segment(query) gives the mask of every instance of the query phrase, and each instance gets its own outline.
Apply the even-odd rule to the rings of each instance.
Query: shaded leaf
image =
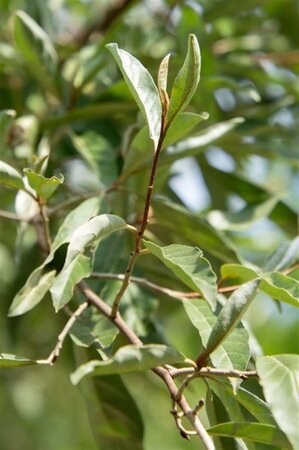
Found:
[[[293,448],[297,448],[299,440],[299,430],[298,426],[299,420],[299,356],[294,354],[284,355],[267,356],[258,358],[256,364],[257,370],[266,400],[270,407],[274,417],[279,426],[286,435],[293,446]]]
[[[54,176],[50,177],[52,178],[47,178],[40,174],[34,172],[30,169],[24,169],[24,172],[30,186],[36,193],[40,197],[45,200],[46,200],[55,192],[59,185],[63,183],[64,179],[63,175],[61,173],[58,177]]]
[[[199,44],[195,35],[190,33],[188,41],[188,49],[186,57],[182,67],[176,77],[172,87],[170,98],[169,108],[167,118],[167,124],[170,124],[176,115],[188,105],[196,90],[200,79],[201,59]]]
[[[67,267],[71,262],[79,253],[83,252],[86,247],[99,242],[99,241],[107,236],[112,233],[126,228],[127,226],[126,222],[120,217],[115,215],[107,214],[103,214],[92,218],[87,222],[82,225],[75,230],[71,237],[70,242],[67,253],[64,267]]]
[[[37,364],[37,361],[36,361],[22,357],[16,355],[3,353],[0,353],[0,368],[11,368]]]
[[[159,138],[161,129],[162,109],[158,91],[156,86],[151,76],[147,70],[137,59],[127,52],[121,49],[119,49],[117,43],[112,43],[105,46],[111,52],[124,78],[148,125],[150,137],[154,141],[156,149]]]
[[[290,241],[286,241],[282,242],[279,246],[274,252],[263,267],[264,272],[275,271],[281,271],[292,265],[299,260],[299,237],[297,237]]]
[[[16,47],[21,53],[29,69],[34,77],[37,78],[40,83],[48,89],[55,91],[53,80],[56,73],[57,63],[57,55],[53,46],[48,36],[42,28],[29,16],[23,11],[18,10],[14,15],[13,20],[13,34]]]
[[[250,356],[248,331],[240,325],[234,328],[232,332],[227,337],[210,355],[211,361],[216,368],[230,369],[245,370],[247,366]],[[191,322],[198,330],[204,347],[206,348],[212,331],[217,321],[217,317],[211,310],[208,304],[198,299],[182,300],[187,314]]]
[[[57,312],[71,300],[72,298],[75,286],[83,279],[88,277],[91,272],[91,258],[79,253],[71,262],[68,266],[59,273],[55,279],[50,289],[52,297],[55,310]]]
[[[165,247],[161,247],[149,241],[144,241],[145,247],[154,255],[159,259],[184,283],[191,289],[201,294],[208,302],[214,311],[216,307],[217,287],[217,278],[211,267],[209,261],[203,257],[203,252],[196,247],[192,247],[185,245],[173,244]]]
[[[0,184],[2,184],[18,189],[25,189],[21,174],[15,169],[6,163],[2,161],[0,161]]]
[[[0,111],[0,150],[1,152],[1,147],[6,145],[7,140],[7,136],[10,128],[13,121],[16,116],[16,111],[15,111],[11,109],[8,109]]]
[[[210,434],[214,434],[220,436],[226,436],[237,437],[247,439],[256,442],[277,446],[282,449],[292,449],[288,441],[283,432],[273,425],[266,424],[245,422],[243,423],[236,423],[230,422],[213,426],[207,430]]]
[[[184,356],[174,349],[168,346],[155,344],[157,345],[145,345],[141,347],[130,345],[122,347],[118,350],[112,358],[104,361],[96,360],[90,361],[78,368],[71,376],[71,380],[73,384],[79,383],[84,376],[98,376],[112,374],[118,374],[138,371],[142,371],[153,368],[160,365],[177,363],[185,360]]]
[[[56,272],[55,270],[42,275],[43,270],[42,266],[34,270],[31,274],[27,280],[25,284],[21,289],[15,296],[9,310],[8,316],[11,317],[21,315],[29,311],[35,307],[44,297],[52,285],[54,281]]]

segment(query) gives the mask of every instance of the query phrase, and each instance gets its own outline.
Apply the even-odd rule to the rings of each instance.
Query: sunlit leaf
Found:
[[[171,123],[175,116],[188,105],[196,90],[200,79],[201,59],[199,44],[195,35],[190,33],[188,41],[188,51],[183,65],[174,81],[171,92],[169,107],[167,118],[167,124]]]
[[[56,190],[59,186],[63,183],[64,179],[63,175],[55,176],[50,177],[52,178],[47,178],[40,174],[34,172],[30,169],[24,169],[24,172],[30,186],[36,193],[40,197],[46,201]]]
[[[90,361],[78,368],[71,376],[71,380],[73,384],[79,383],[82,378],[88,375],[91,376],[99,376],[111,374],[118,374],[138,371],[142,371],[153,368],[160,365],[177,363],[184,361],[184,356],[174,349],[168,346],[155,344],[157,345],[144,345],[143,347],[139,347],[131,345],[121,347],[112,358],[104,361],[96,360]]]
[[[151,76],[147,70],[137,59],[127,52],[121,49],[119,49],[117,43],[111,43],[106,46],[113,56],[127,84],[145,119],[148,125],[150,137],[154,142],[156,147],[159,139],[161,128],[162,109],[160,100],[158,90]]]
[[[6,163],[2,161],[0,161],[0,184],[2,184],[18,189],[25,189],[22,177],[17,170],[12,167]]]
[[[286,435],[293,446],[296,449],[299,441],[299,430],[298,426],[299,420],[299,356],[294,354],[289,355],[277,355],[261,357],[257,359],[257,370],[266,400],[270,406],[271,410],[276,421]]]
[[[75,286],[83,279],[88,277],[91,272],[91,258],[79,253],[71,262],[68,266],[59,273],[56,278],[50,289],[52,297],[55,310],[57,312],[71,300],[72,298]]]
[[[217,284],[217,279],[207,259],[203,256],[203,252],[198,248],[185,245],[173,244],[165,247],[161,247],[149,241],[144,241],[145,247],[154,255],[158,258],[183,282],[192,290],[201,293],[204,298],[208,301],[213,310],[216,308]]]
[[[115,215],[107,214],[103,214],[92,218],[87,222],[78,227],[74,232],[71,237],[69,245],[65,262],[65,267],[67,267],[71,262],[79,253],[83,252],[86,247],[98,243],[102,239],[112,233],[126,228],[127,226],[126,222],[122,218]]]
[[[37,364],[37,362],[33,360],[22,357],[16,355],[3,353],[0,353],[0,368],[11,368],[23,366],[33,365]]]
[[[271,256],[263,267],[264,272],[276,271],[280,271],[285,269],[293,265],[299,258],[299,236],[290,241],[283,241]]]
[[[18,316],[23,314],[29,311],[35,307],[44,297],[54,282],[56,270],[43,274],[43,267],[39,267],[33,271],[27,280],[25,284],[21,289],[15,296],[11,305],[8,313],[9,317]]]
[[[292,447],[289,443],[283,432],[273,425],[266,424],[245,422],[239,423],[228,422],[228,423],[219,424],[212,427],[207,430],[210,434],[214,434],[220,436],[226,436],[237,437],[247,439],[255,442],[259,442],[265,444],[277,446],[282,449],[292,449]]]

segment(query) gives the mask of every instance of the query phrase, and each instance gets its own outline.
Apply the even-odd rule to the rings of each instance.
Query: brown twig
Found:
[[[89,40],[92,35],[96,32],[101,34],[105,34],[118,18],[130,5],[134,3],[134,0],[116,0],[112,5],[106,12],[106,13],[99,22],[95,22],[89,25],[89,26],[82,30],[75,36],[74,41],[79,47],[83,47]]]
[[[247,371],[233,370],[217,369],[208,367],[204,367],[199,370],[195,368],[191,368],[182,368],[181,369],[171,368],[169,371],[170,375],[174,378],[182,375],[186,376],[187,375],[192,375],[197,378],[198,377],[218,376],[222,377],[233,378],[239,378],[244,379],[258,377],[257,372],[255,371]]]
[[[82,314],[87,308],[90,305],[87,301],[81,304],[80,304],[78,308],[71,315],[69,319],[63,329],[61,333],[59,334],[56,345],[46,360],[43,360],[37,361],[41,364],[48,364],[53,365],[56,361],[59,356],[61,350],[65,339],[69,333],[72,327],[76,321]]]
[[[184,415],[189,421],[205,446],[206,450],[216,450],[213,441],[206,431],[198,417],[188,403],[184,396],[179,395],[178,389],[172,377],[167,369],[163,367],[158,367],[152,370],[162,379],[167,387],[171,397],[180,407]],[[86,299],[88,303],[94,306],[116,326],[119,330],[127,339],[130,343],[141,347],[143,344],[137,335],[129,328],[120,315],[118,311],[114,317],[111,308],[99,297],[91,290],[85,282],[80,282],[79,287]]]

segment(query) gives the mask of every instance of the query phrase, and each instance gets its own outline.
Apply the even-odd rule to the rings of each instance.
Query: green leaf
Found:
[[[29,311],[35,307],[41,301],[52,285],[54,281],[56,272],[55,270],[42,275],[43,270],[42,266],[34,270],[31,274],[27,280],[25,284],[21,289],[15,296],[9,310],[8,316],[11,317],[21,315]]]
[[[8,110],[4,110],[0,111],[0,150],[1,152],[1,147],[5,146],[7,141],[7,136],[12,123],[16,116],[16,111],[15,111],[11,109],[6,109]]]
[[[18,189],[25,189],[22,177],[17,170],[16,170],[12,167],[6,163],[2,161],[0,161],[0,184],[2,184]]]
[[[110,346],[118,334],[119,332],[115,325],[105,317],[89,308],[76,320],[70,332],[71,337],[76,345],[84,347],[94,346],[98,349],[104,349]]]
[[[217,229],[220,230],[239,231],[246,230],[253,224],[258,220],[269,216],[269,215],[276,205],[278,201],[278,197],[271,197],[267,199],[267,200],[248,205],[240,211],[231,213],[222,211],[214,210],[208,213],[207,218],[210,224]]]
[[[46,200],[55,192],[59,185],[63,184],[64,178],[61,173],[58,177],[54,176],[50,177],[52,178],[47,178],[40,174],[34,172],[30,169],[26,168],[28,169],[24,169],[24,172],[30,186],[36,193],[40,197],[45,200]]]
[[[162,108],[159,96],[158,90],[151,76],[147,70],[137,59],[127,52],[121,49],[119,49],[117,43],[112,43],[105,46],[112,54],[124,78],[148,125],[150,137],[154,141],[156,149],[159,140],[161,129]]]
[[[299,257],[299,237],[297,237],[290,241],[285,241],[280,244],[263,267],[264,272],[277,271],[281,271],[291,266],[298,261]]]
[[[31,365],[36,365],[37,363],[36,361],[22,357],[16,355],[3,353],[0,353],[0,368],[11,368],[24,366]]]
[[[88,277],[91,272],[91,258],[79,253],[66,268],[61,271],[57,276],[54,281],[50,289],[52,297],[55,310],[57,312],[71,300],[72,298],[75,286],[83,279]]]
[[[93,197],[84,201],[78,206],[69,213],[65,218],[59,229],[51,246],[51,253],[54,253],[57,248],[61,246],[61,245],[70,241],[71,237],[75,230],[88,221],[99,212],[100,205],[101,199],[98,197]]]
[[[258,358],[256,364],[257,370],[266,400],[268,403],[275,419],[279,426],[287,436],[294,449],[297,448],[299,440],[299,429],[298,425],[299,421],[299,356],[294,354],[284,355],[267,356]]]
[[[207,430],[210,434],[221,436],[228,436],[242,438],[252,441],[270,445],[277,446],[282,449],[288,449],[293,450],[284,434],[276,427],[272,425],[266,424],[245,422],[243,423],[237,423],[229,422],[227,423],[220,424],[212,427]]]
[[[104,361],[96,360],[90,361],[78,368],[71,376],[71,380],[73,384],[78,384],[84,376],[99,376],[111,374],[117,374],[140,371],[144,371],[161,365],[177,363],[185,360],[184,356],[171,347],[155,344],[157,345],[145,345],[141,347],[130,345],[122,347],[116,352],[112,358]]]
[[[146,248],[159,259],[184,283],[191,289],[201,294],[208,302],[214,311],[216,307],[217,287],[217,278],[210,265],[209,261],[203,257],[203,252],[198,248],[185,245],[173,244],[165,247],[161,247],[149,241],[143,241]]]
[[[66,257],[64,268],[66,268],[79,253],[82,253],[87,246],[98,244],[100,240],[104,238],[112,233],[126,228],[127,226],[126,222],[119,216],[108,214],[103,214],[92,218],[87,222],[83,224],[75,230],[71,237]]]
[[[23,11],[18,11],[14,14],[13,21],[13,34],[16,46],[22,55],[29,69],[34,77],[39,81],[41,85],[55,92],[54,79],[57,68],[57,54],[48,36],[42,28],[29,16]]]
[[[250,356],[248,331],[240,325],[234,328],[232,332],[227,337],[214,351],[210,356],[213,365],[217,368],[230,369],[245,370],[247,366]],[[211,310],[207,303],[197,299],[182,300],[187,314],[192,324],[198,329],[203,346],[206,348],[212,331],[217,321],[217,317]]]
[[[221,271],[222,278],[232,278],[236,279],[241,283],[243,283],[257,278],[261,278],[260,290],[264,292],[271,297],[277,300],[299,307],[299,281],[293,278],[278,272],[269,272],[271,273],[260,272],[248,267],[243,266],[236,264],[227,264],[222,266]]]
[[[183,235],[188,241],[201,248],[206,252],[218,258],[222,261],[231,262],[239,261],[240,259],[233,245],[225,235],[215,229],[202,217],[189,211],[173,202],[170,201],[163,198],[153,198],[152,205],[154,208],[156,220],[160,227],[172,232],[179,238]]]
[[[169,107],[167,118],[167,124],[171,123],[175,116],[189,104],[197,88],[200,79],[201,59],[199,44],[195,35],[190,33],[188,41],[188,51],[183,65],[174,81],[171,92]]]
[[[201,354],[198,360],[198,365],[203,365],[210,354],[212,354],[215,350],[229,334],[233,331],[255,296],[259,285],[259,280],[253,280],[243,285],[232,294],[222,308],[212,329],[206,346],[206,350]]]

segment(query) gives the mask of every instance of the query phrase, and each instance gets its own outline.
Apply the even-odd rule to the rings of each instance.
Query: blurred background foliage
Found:
[[[298,232],[299,106],[299,2],[295,0],[205,0],[199,1],[151,0],[119,2],[115,0],[0,0],[0,109],[14,109],[18,116],[8,134],[1,142],[0,158],[17,168],[33,167],[34,159],[50,154],[47,176],[60,172],[67,178],[64,188],[58,191],[48,206],[53,213],[51,225],[54,234],[63,215],[84,198],[100,192],[122,174],[122,186],[108,196],[109,209],[132,222],[138,222],[146,186],[149,154],[129,144],[142,123],[136,107],[110,55],[104,47],[107,42],[115,42],[136,56],[155,75],[161,58],[171,51],[170,77],[177,73],[185,54],[188,33],[195,33],[199,40],[202,53],[202,75],[199,89],[193,99],[190,111],[209,113],[209,119],[196,126],[194,131],[162,155],[149,235],[166,245],[173,242],[199,245],[212,262],[216,271],[223,262],[233,262],[236,256],[259,266],[281,241],[295,237]],[[84,400],[79,390],[71,385],[68,377],[80,355],[74,352],[68,341],[58,362],[53,368],[28,368],[1,372],[0,408],[1,412],[0,449],[7,450],[87,450],[96,448]],[[47,300],[24,317],[7,319],[6,314],[13,296],[40,261],[34,230],[30,226],[2,218],[0,222],[0,328],[1,350],[34,358],[45,357],[50,351],[65,320],[62,313],[55,315]],[[268,353],[299,353],[299,312],[284,306],[280,313],[272,300],[261,294],[245,316],[257,339],[256,351]],[[168,413],[168,395],[151,375],[142,380],[135,374],[126,384],[144,406],[143,414],[147,422],[145,440],[147,449],[185,448],[185,443],[179,440]],[[150,317],[159,309],[164,330],[155,330],[192,357],[198,353],[198,333],[188,328],[181,306],[168,299],[159,304],[153,295],[148,295],[148,311],[138,311],[138,288],[126,301],[136,303],[136,317],[131,318],[141,335],[146,317]],[[26,11],[49,35],[57,51],[56,72],[50,73],[47,66],[29,64],[20,54],[13,38],[11,16],[18,8]],[[102,250],[106,267],[99,263],[99,271],[123,270],[130,243],[114,236]],[[136,273],[174,287],[165,270],[149,258],[141,261]],[[0,199],[1,210],[21,213],[13,191],[2,188]],[[158,418],[151,412],[151,403],[158,401],[165,413]],[[75,197],[75,202],[62,210],[56,206]]]

